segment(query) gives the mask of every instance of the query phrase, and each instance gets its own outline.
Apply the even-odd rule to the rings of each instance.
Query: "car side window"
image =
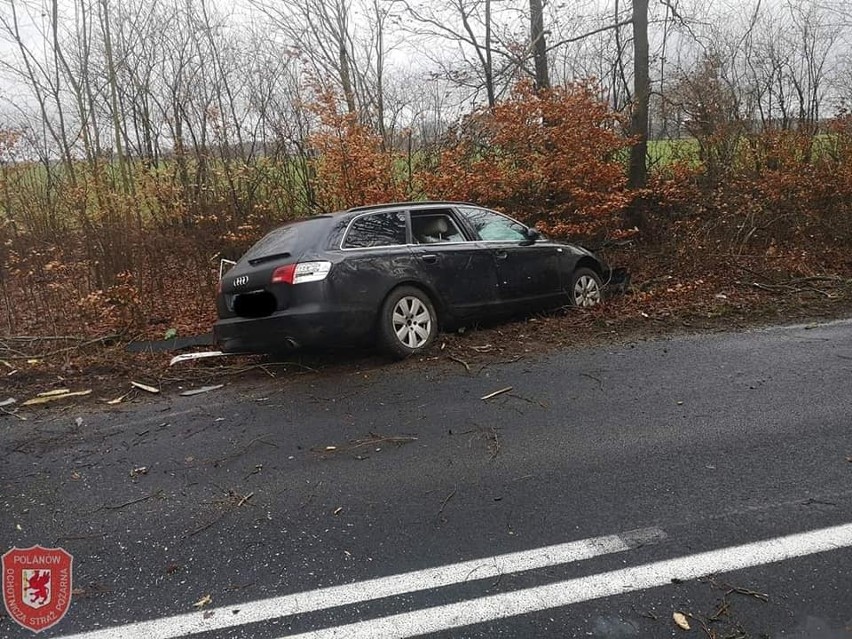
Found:
[[[415,243],[426,244],[437,243],[464,242],[466,239],[451,216],[447,213],[435,212],[426,212],[422,213],[412,213],[411,218],[412,235]]]
[[[514,241],[521,242],[527,240],[526,227],[512,219],[488,210],[469,207],[459,207],[459,211],[474,229],[483,241]]]
[[[387,246],[397,246],[407,244],[407,228],[405,212],[381,212],[359,216],[352,222],[342,245],[343,248],[363,248]]]

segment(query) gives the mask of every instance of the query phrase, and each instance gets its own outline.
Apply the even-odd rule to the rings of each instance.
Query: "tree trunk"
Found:
[[[629,184],[631,188],[643,188],[647,181],[647,168],[646,161],[649,127],[649,111],[650,89],[648,25],[648,8],[649,0],[633,0],[634,60],[634,102],[631,121],[631,135],[637,139],[631,148],[629,174]]]
[[[487,96],[489,108],[494,108],[496,101],[493,73],[492,41],[491,4],[491,0],[485,0],[485,79]]]
[[[104,51],[107,69],[107,76],[110,94],[110,107],[112,119],[116,157],[122,190],[125,193],[129,192],[129,182],[124,151],[122,124],[122,115],[119,109],[118,88],[118,82],[113,53],[108,0],[101,0],[101,24],[104,41]]]
[[[355,96],[352,84],[349,62],[349,57],[345,42],[344,40],[339,43],[339,57],[340,77],[348,113],[352,114],[356,112]]]
[[[383,149],[388,148],[391,142],[388,138],[385,120],[384,79],[385,52],[384,45],[384,29],[385,19],[387,14],[383,14],[379,0],[373,0],[373,6],[376,22],[376,29],[375,50],[376,60],[375,64],[376,74],[376,120],[379,133],[382,139]]]
[[[533,53],[535,70],[535,86],[538,91],[545,90],[550,88],[550,84],[548,68],[546,40],[544,26],[543,11],[542,0],[530,0],[531,40],[531,44]]]

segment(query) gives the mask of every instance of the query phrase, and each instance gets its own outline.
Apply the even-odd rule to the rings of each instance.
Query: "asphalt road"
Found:
[[[577,349],[488,367],[476,374],[434,363],[396,365],[337,375],[311,375],[227,388],[198,397],[166,397],[107,410],[32,411],[27,422],[0,416],[0,550],[37,544],[63,547],[74,555],[74,597],[65,619],[39,636],[170,638],[198,628],[198,637],[441,637],[780,637],[841,639],[852,635],[852,321],[804,326]],[[0,638],[33,636],[6,617],[0,619]],[[680,630],[672,617],[682,613],[693,630]],[[485,401],[480,397],[509,386],[512,390]]]

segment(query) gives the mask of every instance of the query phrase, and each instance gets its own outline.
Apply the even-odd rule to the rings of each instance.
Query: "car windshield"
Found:
[[[482,240],[489,241],[523,241],[527,239],[526,227],[512,219],[488,210],[468,207],[460,207],[459,209],[463,216],[467,219],[477,232]]]

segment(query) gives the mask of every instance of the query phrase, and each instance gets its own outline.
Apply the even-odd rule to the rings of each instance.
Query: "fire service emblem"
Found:
[[[11,618],[20,625],[36,633],[51,627],[60,621],[70,606],[72,583],[72,556],[62,548],[44,548],[40,546],[34,546],[26,549],[13,548],[2,556],[2,588],[4,605]]]

